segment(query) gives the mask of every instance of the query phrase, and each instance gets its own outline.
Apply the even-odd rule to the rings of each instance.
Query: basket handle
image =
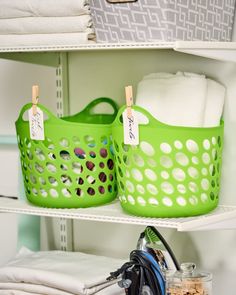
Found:
[[[59,119],[46,108],[42,105],[40,104],[36,105],[43,111],[43,113],[47,115],[47,119],[44,119],[44,121],[57,122],[58,122]],[[23,114],[24,116],[25,112],[32,108],[32,103],[27,103],[29,104],[24,105],[21,110],[18,118],[16,121],[17,122],[29,122],[23,119]],[[62,121],[61,119],[60,121]]]
[[[101,97],[94,100],[87,105],[82,112],[83,113],[85,113],[89,115],[93,114],[93,109],[98,105],[102,103],[106,103],[110,105],[113,109],[114,112],[111,115],[117,114],[118,110],[118,106],[112,99],[105,97]]]
[[[165,126],[169,126],[159,121],[152,116],[148,111],[143,108],[139,106],[134,105],[133,107],[132,105],[132,110],[134,110],[138,113],[139,113],[144,116],[145,120],[146,118],[148,122],[139,122],[139,125],[145,125],[150,127]],[[121,119],[122,115],[126,108],[126,104],[119,109],[119,110],[115,120],[114,119],[113,125],[123,125],[123,123],[121,121]]]

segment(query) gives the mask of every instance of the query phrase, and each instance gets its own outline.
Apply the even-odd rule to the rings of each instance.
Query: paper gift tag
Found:
[[[124,139],[124,143],[130,145],[138,145],[139,143],[139,133],[138,120],[135,111],[131,109],[129,111],[129,115],[128,117],[127,108],[123,113],[123,121]]]
[[[44,140],[45,138],[44,131],[44,127],[43,112],[38,106],[37,108],[36,106],[37,110],[35,114],[33,114],[33,108],[29,109],[28,113],[29,119],[30,134],[30,138],[33,140]]]

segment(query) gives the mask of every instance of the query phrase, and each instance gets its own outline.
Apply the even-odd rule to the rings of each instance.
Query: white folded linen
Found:
[[[207,82],[205,76],[188,73],[184,73],[178,72],[177,74],[163,73],[155,73],[144,77],[142,81],[139,81],[136,98],[136,105],[143,107],[147,110],[158,120],[169,125],[198,127],[203,125],[205,105],[206,101]]]
[[[139,81],[136,98],[136,104],[148,110],[157,120],[170,125],[196,127],[214,127],[219,125],[223,110],[225,94],[225,87],[214,80],[208,79],[203,75],[199,75],[194,73],[182,72],[178,72],[175,74],[161,72],[159,73],[153,73],[145,76],[140,83]]]
[[[11,290],[17,292],[26,292],[32,294],[36,294],[59,295],[71,295],[72,293],[65,292],[55,288],[51,288],[46,286],[34,284],[29,284],[18,282],[20,283],[0,283],[0,294],[4,294],[4,291],[9,290],[7,291]]]
[[[62,291],[78,295],[89,295],[105,289],[117,282],[115,281],[107,281],[106,279],[110,272],[119,268],[124,262],[123,260],[105,257],[86,254],[78,252],[47,251],[43,252],[32,252],[23,248],[16,257],[5,266],[0,269],[0,283],[21,283],[37,285],[41,285],[46,287],[58,289]],[[99,295],[103,295],[102,291]]]
[[[187,72],[183,72],[179,71],[175,74],[167,72],[162,72],[152,73],[147,75],[143,77],[143,81],[145,79],[150,79],[167,78],[172,78],[173,76],[177,76],[194,77],[200,77],[205,78],[205,75],[197,74],[198,73]]]
[[[91,15],[87,14],[77,16],[55,17],[32,17],[16,18],[0,19],[0,35],[7,34],[38,34],[59,33],[86,32],[87,28],[92,28],[92,22]]]
[[[39,34],[17,35],[0,35],[0,47],[40,47],[49,46],[53,47],[66,45],[71,46],[76,46],[87,43],[94,43],[93,39],[94,37],[93,30],[87,28],[86,32],[76,33],[51,34]]]
[[[27,294],[36,295],[74,295],[71,293],[65,292],[58,289],[46,287],[42,285],[31,284],[19,283],[0,283],[0,295],[29,295]],[[125,291],[118,286],[118,284],[113,284],[95,293],[97,295],[125,295]]]
[[[94,293],[97,295],[125,295],[126,293],[124,289],[119,287],[118,284],[114,284],[110,286],[101,290],[101,291]]]
[[[0,18],[12,18],[38,16],[36,17],[43,16],[69,16],[80,15],[86,13],[88,13],[89,9],[88,0],[40,0],[1,0],[0,3],[1,7],[0,12]]]
[[[17,290],[0,290],[0,294],[3,295],[38,295],[40,294],[30,292],[31,293]],[[39,295],[46,295],[48,294],[43,294],[43,293]]]
[[[205,110],[203,126],[206,127],[214,127],[219,125],[220,124],[220,120],[223,112],[225,93],[225,87],[217,82],[213,80],[209,79],[207,79],[207,94]]]

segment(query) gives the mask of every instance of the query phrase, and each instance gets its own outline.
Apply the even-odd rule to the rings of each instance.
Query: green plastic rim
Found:
[[[210,128],[201,128],[169,126],[158,121],[154,118],[145,110],[140,107],[134,106],[134,110],[144,117],[147,122],[139,125],[139,132],[140,142],[138,146],[125,145],[123,139],[123,126],[121,118],[125,107],[120,109],[112,126],[113,143],[115,153],[118,188],[119,197],[122,208],[127,212],[138,216],[153,217],[181,217],[198,215],[207,213],[216,208],[219,200],[220,180],[222,158],[223,138],[223,133],[224,125],[222,120],[220,127]]]
[[[28,104],[23,107],[16,122],[16,128],[18,141],[21,157],[21,163],[24,180],[25,191],[28,199],[31,203],[39,206],[55,208],[80,208],[100,205],[110,202],[116,197],[117,193],[114,164],[114,156],[111,139],[111,124],[114,120],[116,116],[118,108],[115,102],[108,98],[98,98],[91,103],[81,112],[73,116],[61,118],[56,117],[42,105],[38,105],[47,118],[44,122],[45,140],[41,141],[31,140],[29,130],[29,122],[23,119],[23,115],[32,107],[32,104]],[[94,114],[95,107],[101,103],[105,103],[111,106],[113,110],[113,114]]]

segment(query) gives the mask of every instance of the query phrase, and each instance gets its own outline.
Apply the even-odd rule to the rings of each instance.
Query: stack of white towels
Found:
[[[107,281],[106,279],[112,271],[116,270],[122,266],[124,262],[123,260],[75,252],[49,251],[33,252],[23,247],[15,258],[9,262],[6,266],[0,268],[0,295],[72,295],[90,295],[94,294],[101,295],[125,295],[125,291],[119,287],[116,280],[112,281]]]
[[[0,46],[27,46],[60,45],[79,45],[79,44],[92,42],[95,36],[94,33],[88,0],[20,0],[0,0]]]
[[[153,73],[143,77],[143,78],[138,85],[136,99],[136,105],[143,107],[151,113],[157,120],[170,125],[196,127],[214,127],[219,125],[223,110],[225,94],[225,87],[219,83],[202,75],[186,72],[177,72],[176,74],[159,72],[160,73]]]

